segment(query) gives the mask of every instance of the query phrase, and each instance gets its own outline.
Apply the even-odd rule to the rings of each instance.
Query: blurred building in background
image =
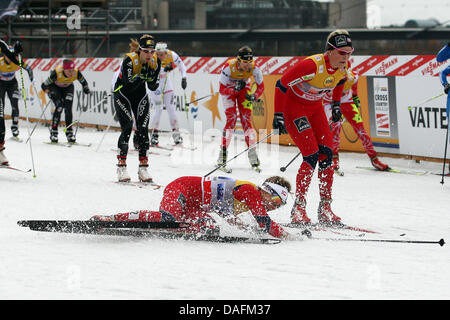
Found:
[[[25,1],[10,1],[13,14],[7,14],[0,18],[0,36],[8,42],[19,39],[24,42],[25,56],[40,57],[69,56],[119,56],[127,51],[130,38],[136,38],[143,34],[152,34],[160,41],[168,42],[169,46],[182,55],[201,56],[233,56],[241,45],[250,45],[257,56],[303,56],[323,51],[325,38],[330,31],[337,28],[349,29],[356,48],[355,54],[435,54],[448,40],[448,29],[433,21],[410,20],[401,28],[391,28],[367,29],[367,0],[337,0],[328,2],[308,0],[116,0],[109,1],[85,0],[61,1],[57,0]]]

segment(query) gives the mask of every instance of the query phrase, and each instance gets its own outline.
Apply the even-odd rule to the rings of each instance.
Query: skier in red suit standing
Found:
[[[298,171],[296,179],[296,194],[295,201],[291,214],[291,222],[308,225],[311,221],[306,212],[306,196],[316,166],[318,163],[318,170],[320,201],[318,209],[318,219],[320,223],[329,224],[341,224],[341,219],[331,210],[333,176],[332,157],[332,137],[330,127],[324,109],[322,99],[327,92],[332,92],[332,121],[337,122],[341,120],[340,104],[343,88],[350,65],[349,58],[354,51],[351,38],[346,30],[336,30],[327,36],[326,52],[308,57],[291,68],[277,81],[275,93],[275,110],[273,124],[273,128],[281,133],[288,133],[302,153],[303,161]]]

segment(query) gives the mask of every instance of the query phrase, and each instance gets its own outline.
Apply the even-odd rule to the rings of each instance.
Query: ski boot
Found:
[[[181,136],[179,131],[177,130],[173,130],[172,135],[174,142],[175,145],[181,145],[183,142],[183,138]]]
[[[260,162],[256,153],[256,149],[254,148],[248,150],[248,156],[251,167],[257,172],[261,172],[260,166]]]
[[[159,145],[159,135],[158,130],[154,129],[154,131],[152,133],[151,138],[151,142],[150,140],[151,145],[155,146]]]
[[[221,148],[219,154],[219,155],[216,166],[220,170],[226,173],[230,173],[233,171],[230,169],[226,168],[226,166],[224,165],[227,161],[227,148],[221,146]]]
[[[0,165],[4,166],[8,166],[9,165],[9,161],[8,160],[4,154],[4,152],[3,152],[5,148],[4,146],[4,142],[0,143]]]
[[[311,224],[311,221],[306,212],[306,201],[303,199],[296,199],[293,207],[291,213],[291,223],[293,224],[297,224],[307,226]]]
[[[11,131],[14,138],[17,138],[19,134],[19,132],[17,124],[13,124],[11,127]]]
[[[73,132],[72,128],[68,128],[66,132],[66,134],[67,142],[73,144],[76,142],[76,139],[73,133]]]
[[[379,170],[382,171],[386,171],[390,169],[388,165],[383,163],[379,160],[377,156],[370,158],[370,159],[373,166],[374,167]]]
[[[343,176],[344,174],[344,172],[340,170],[339,161],[339,154],[333,154],[332,161],[333,159],[332,167],[334,171],[334,173],[340,175],[338,176]]]
[[[53,143],[58,143],[58,129],[52,127],[50,133],[50,141]]]
[[[318,219],[319,223],[320,223],[327,226],[343,226],[343,223],[341,222],[341,218],[335,215],[332,210],[330,205],[332,200],[324,199],[322,199],[319,204],[318,211]]]
[[[148,157],[141,156],[139,159],[138,177],[141,182],[151,182],[153,181],[151,176],[150,175],[147,170],[148,166]]]
[[[118,161],[117,168],[118,181],[121,182],[127,182],[131,180],[131,179],[127,171],[126,158],[126,156],[122,156],[118,155],[117,157]]]

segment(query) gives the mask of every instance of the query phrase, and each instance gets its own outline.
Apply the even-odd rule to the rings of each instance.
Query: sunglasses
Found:
[[[148,53],[152,54],[156,51],[153,49],[144,49],[140,47],[140,50],[146,53]]]
[[[329,42],[327,42],[328,45],[332,47],[336,50],[337,50],[339,54],[343,56],[347,55],[351,55],[354,51],[355,49],[353,48],[349,51],[338,48],[333,45]]]
[[[271,197],[271,201],[279,205],[287,203],[284,201],[283,200],[279,194],[269,186],[270,187],[263,189],[267,192],[270,193]]]
[[[238,60],[241,62],[248,63],[252,63],[253,59],[253,58],[244,59],[240,57],[238,57]]]

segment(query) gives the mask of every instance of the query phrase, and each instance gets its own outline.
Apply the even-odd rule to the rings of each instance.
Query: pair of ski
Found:
[[[373,171],[386,172],[393,173],[406,174],[420,176],[426,175],[432,173],[428,171],[421,171],[405,170],[401,169],[389,168],[386,170],[382,171],[377,169],[373,167],[370,167],[356,166],[356,168],[366,170]],[[344,176],[344,172],[340,169],[335,169],[334,172],[339,176]],[[443,175],[441,174],[436,174],[439,175]]]
[[[225,166],[222,166],[216,165],[217,170],[219,170],[223,172],[228,174],[232,173],[232,169]],[[258,173],[261,173],[262,171],[262,169],[258,166],[252,166],[251,169]]]
[[[107,221],[85,220],[23,220],[18,222],[18,226],[27,227],[31,230],[43,232],[74,233],[79,234],[107,235],[154,238],[190,240],[229,243],[241,242],[244,243],[252,243],[275,244],[282,241],[272,237],[262,237],[223,235],[216,233],[193,234],[185,231],[189,224],[181,222],[155,222],[133,221]]]
[[[307,235],[309,239],[314,240],[341,241],[373,242],[402,243],[427,244],[438,244],[442,246],[446,243],[442,237],[439,241],[419,240],[390,239],[369,239],[361,238],[368,234],[380,234],[380,233],[372,230],[361,228],[340,223],[332,225],[334,224],[313,223],[309,224],[289,223],[290,224],[281,224],[282,226],[302,230],[302,234]],[[339,237],[317,237],[313,236],[310,230],[321,232],[328,232]],[[404,237],[404,234],[399,235]],[[349,233],[344,231],[351,231]]]
[[[189,150],[193,151],[197,149],[197,147],[191,146],[185,146],[182,144],[173,144],[165,146],[162,146],[158,144],[157,145],[153,144],[151,144],[150,147],[153,148],[157,148],[170,151],[174,151],[175,149],[180,148]]]
[[[23,143],[23,139],[22,139],[17,136],[15,137],[13,136],[12,138],[11,136],[9,140],[21,143],[22,141]]]
[[[151,155],[157,155],[169,157],[171,156],[170,150],[169,152],[162,152],[148,151],[148,154]],[[139,151],[135,149],[130,149],[132,150],[128,150],[128,153],[138,153]],[[117,153],[120,151],[116,148],[112,148],[111,150]],[[165,150],[168,151],[168,149],[162,149],[161,147],[161,150]]]
[[[25,170],[10,166],[11,165],[0,165],[0,169],[7,169],[20,172],[25,173],[31,172],[31,169]]]
[[[140,188],[146,188],[150,187],[154,190],[156,190],[165,187],[152,181],[145,182],[143,181],[115,181],[115,183],[122,185],[132,186]]]
[[[65,147],[79,146],[88,147],[92,146],[92,143],[88,143],[70,142],[43,142],[46,144]]]
[[[280,224],[284,227],[299,229],[303,229],[308,230],[322,232],[328,232],[334,234],[345,236],[356,236],[361,237],[367,234],[378,234],[378,232],[371,230],[357,227],[348,225],[341,223],[337,224],[317,223],[310,223],[306,224],[300,223],[290,223],[286,224]]]

